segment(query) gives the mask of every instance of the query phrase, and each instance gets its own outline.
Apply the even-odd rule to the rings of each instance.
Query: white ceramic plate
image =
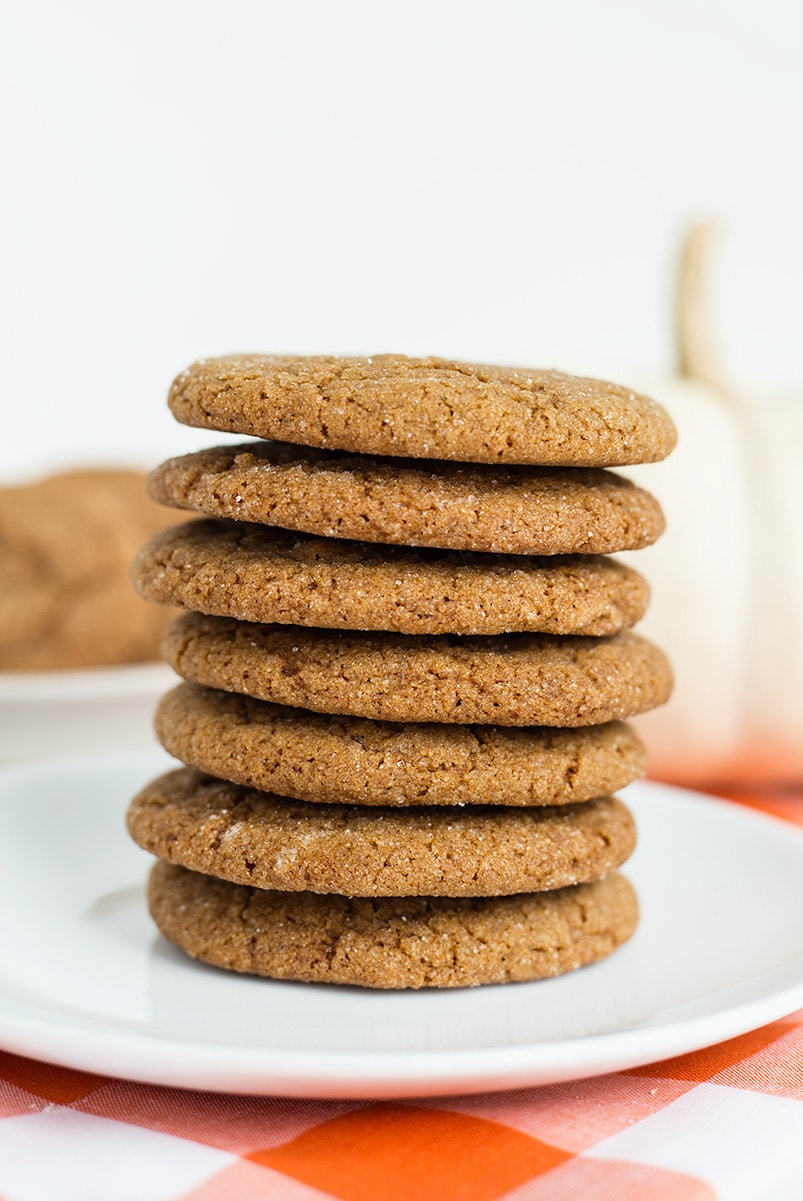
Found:
[[[635,784],[625,792],[639,823],[640,845],[627,870],[641,897],[643,918],[635,938],[604,962],[552,981],[451,991],[397,993],[273,982],[231,975],[192,961],[158,937],[146,913],[142,888],[150,858],[128,841],[122,819],[129,796],[169,761],[156,751],[99,758],[10,766],[0,773],[0,1044],[9,1050],[78,1068],[161,1084],[246,1093],[335,1097],[382,1097],[472,1092],[554,1082],[626,1068],[711,1044],[784,1015],[803,1004],[800,914],[803,901],[803,836],[791,827],[720,801],[657,785]]]
[[[100,746],[105,750],[144,747],[152,743],[151,722],[158,698],[177,682],[175,675],[163,662],[54,672],[0,673],[0,762],[58,754],[88,753]]]

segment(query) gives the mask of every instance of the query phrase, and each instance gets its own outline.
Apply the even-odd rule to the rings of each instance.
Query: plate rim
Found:
[[[144,662],[36,672],[0,672],[0,704],[55,703],[138,697],[151,693],[154,689],[169,683],[172,671],[162,660]],[[20,765],[42,762],[38,759],[25,759]]]
[[[646,1023],[596,1034],[507,1046],[417,1050],[347,1050],[249,1047],[161,1037],[141,1030],[120,1028],[72,1015],[59,1015],[0,995],[0,1042],[5,1050],[71,1068],[158,1086],[250,1095],[358,1099],[479,1093],[579,1079],[640,1066],[727,1040],[803,1008],[803,961],[797,959],[754,978],[760,995],[704,1013],[654,1024]],[[63,771],[76,772],[169,763],[169,757],[156,747],[20,761],[0,766],[0,786],[19,778],[27,782],[45,781]],[[759,826],[803,850],[803,831],[774,816],[679,786],[643,779],[640,786],[662,793],[676,793],[727,814],[727,821],[751,827]],[[708,993],[712,1000],[728,988]]]
[[[77,1027],[29,1017],[16,1018],[11,1025],[13,1044],[4,1049],[72,1069],[157,1086],[232,1094],[330,1099],[365,1099],[483,1093],[577,1080],[640,1067],[723,1042],[791,1014],[803,1006],[803,985],[793,984],[778,992],[726,1010],[707,1014],[661,1027],[662,1045],[656,1054],[655,1026],[642,1026],[591,1036],[498,1048],[474,1048],[455,1051],[340,1051],[263,1049],[163,1040],[136,1032],[122,1034],[107,1027]],[[141,1060],[143,1047],[160,1054],[158,1075]],[[8,1038],[7,1014],[0,1000],[0,1039]],[[114,1066],[106,1058],[109,1048],[117,1052]],[[197,1057],[201,1045],[203,1065],[189,1062]],[[567,1049],[582,1051],[582,1056],[567,1055]]]

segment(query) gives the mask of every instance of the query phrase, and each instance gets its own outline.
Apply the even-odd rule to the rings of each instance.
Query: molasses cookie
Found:
[[[629,630],[608,638],[516,634],[485,637],[417,636],[367,632],[320,631],[303,627],[262,625],[190,613],[181,615],[167,630],[162,649],[168,662],[181,675],[196,683],[322,713],[351,715],[396,722],[485,723],[519,726],[540,725],[566,727],[594,725],[635,715],[665,702],[671,692],[672,676],[668,660],[656,646]]]
[[[617,721],[583,729],[509,728],[481,725],[398,724],[316,714],[184,683],[164,696],[156,713],[156,732],[163,746],[181,761],[224,780],[312,802],[402,806],[475,804],[521,806],[565,804],[611,793],[641,775],[644,769],[644,747],[630,727]]]
[[[350,456],[337,452],[277,443],[258,442],[210,449],[166,461],[149,476],[149,495],[163,504],[215,516],[262,523],[324,536],[394,544],[529,555],[604,554],[651,545],[665,527],[660,505],[650,494],[610,471],[577,468],[497,467]]]
[[[233,785],[185,767],[156,779],[135,798],[128,811],[128,830],[138,844],[160,858],[209,875],[258,888],[362,896],[489,896],[549,890],[598,879],[627,860],[635,845],[635,826],[629,810],[618,800],[609,796],[571,805],[522,809],[487,807],[399,809],[307,803]]]
[[[633,888],[617,871],[598,881],[550,892],[486,898],[348,898],[343,896],[269,891],[225,882],[158,860],[148,881],[150,914],[165,937],[192,956],[224,969],[279,979],[381,988],[457,987],[554,977],[605,957],[633,934],[638,920],[638,906]]]
[[[32,483],[0,488],[0,671],[47,671],[157,660],[160,635],[170,615],[142,602],[130,586],[129,561],[144,540],[166,525],[164,512],[145,495],[145,473],[122,469],[89,469],[60,473]]]
[[[145,599],[210,614],[251,621],[346,629],[384,630],[408,634],[494,634],[516,631],[605,636],[633,623],[645,612],[649,588],[638,573],[604,556],[530,557],[412,549],[316,537],[254,524],[212,518],[192,521],[163,531],[143,547],[134,564],[134,582]]]
[[[395,355],[355,358],[238,355],[196,362],[174,380],[168,401],[175,418],[188,425],[358,453],[488,463],[596,467],[650,462],[664,458],[674,446],[677,434],[667,413],[655,402],[616,384],[549,371],[466,364],[436,358],[418,359]]]

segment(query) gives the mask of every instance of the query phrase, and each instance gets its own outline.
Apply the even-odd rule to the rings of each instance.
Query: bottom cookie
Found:
[[[605,957],[633,934],[638,920],[638,905],[633,887],[615,871],[599,881],[544,893],[486,898],[347,898],[342,896],[268,891],[221,881],[159,860],[152,869],[149,885],[150,912],[163,935],[190,955],[220,968],[278,979],[381,988],[459,987],[554,977]]]

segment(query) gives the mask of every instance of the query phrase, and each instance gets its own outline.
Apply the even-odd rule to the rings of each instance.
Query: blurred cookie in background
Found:
[[[157,660],[161,635],[169,614],[143,601],[133,589],[129,574],[130,562],[142,542],[175,518],[146,496],[144,472],[111,468],[67,471],[29,484],[0,488],[0,671],[44,671]]]

